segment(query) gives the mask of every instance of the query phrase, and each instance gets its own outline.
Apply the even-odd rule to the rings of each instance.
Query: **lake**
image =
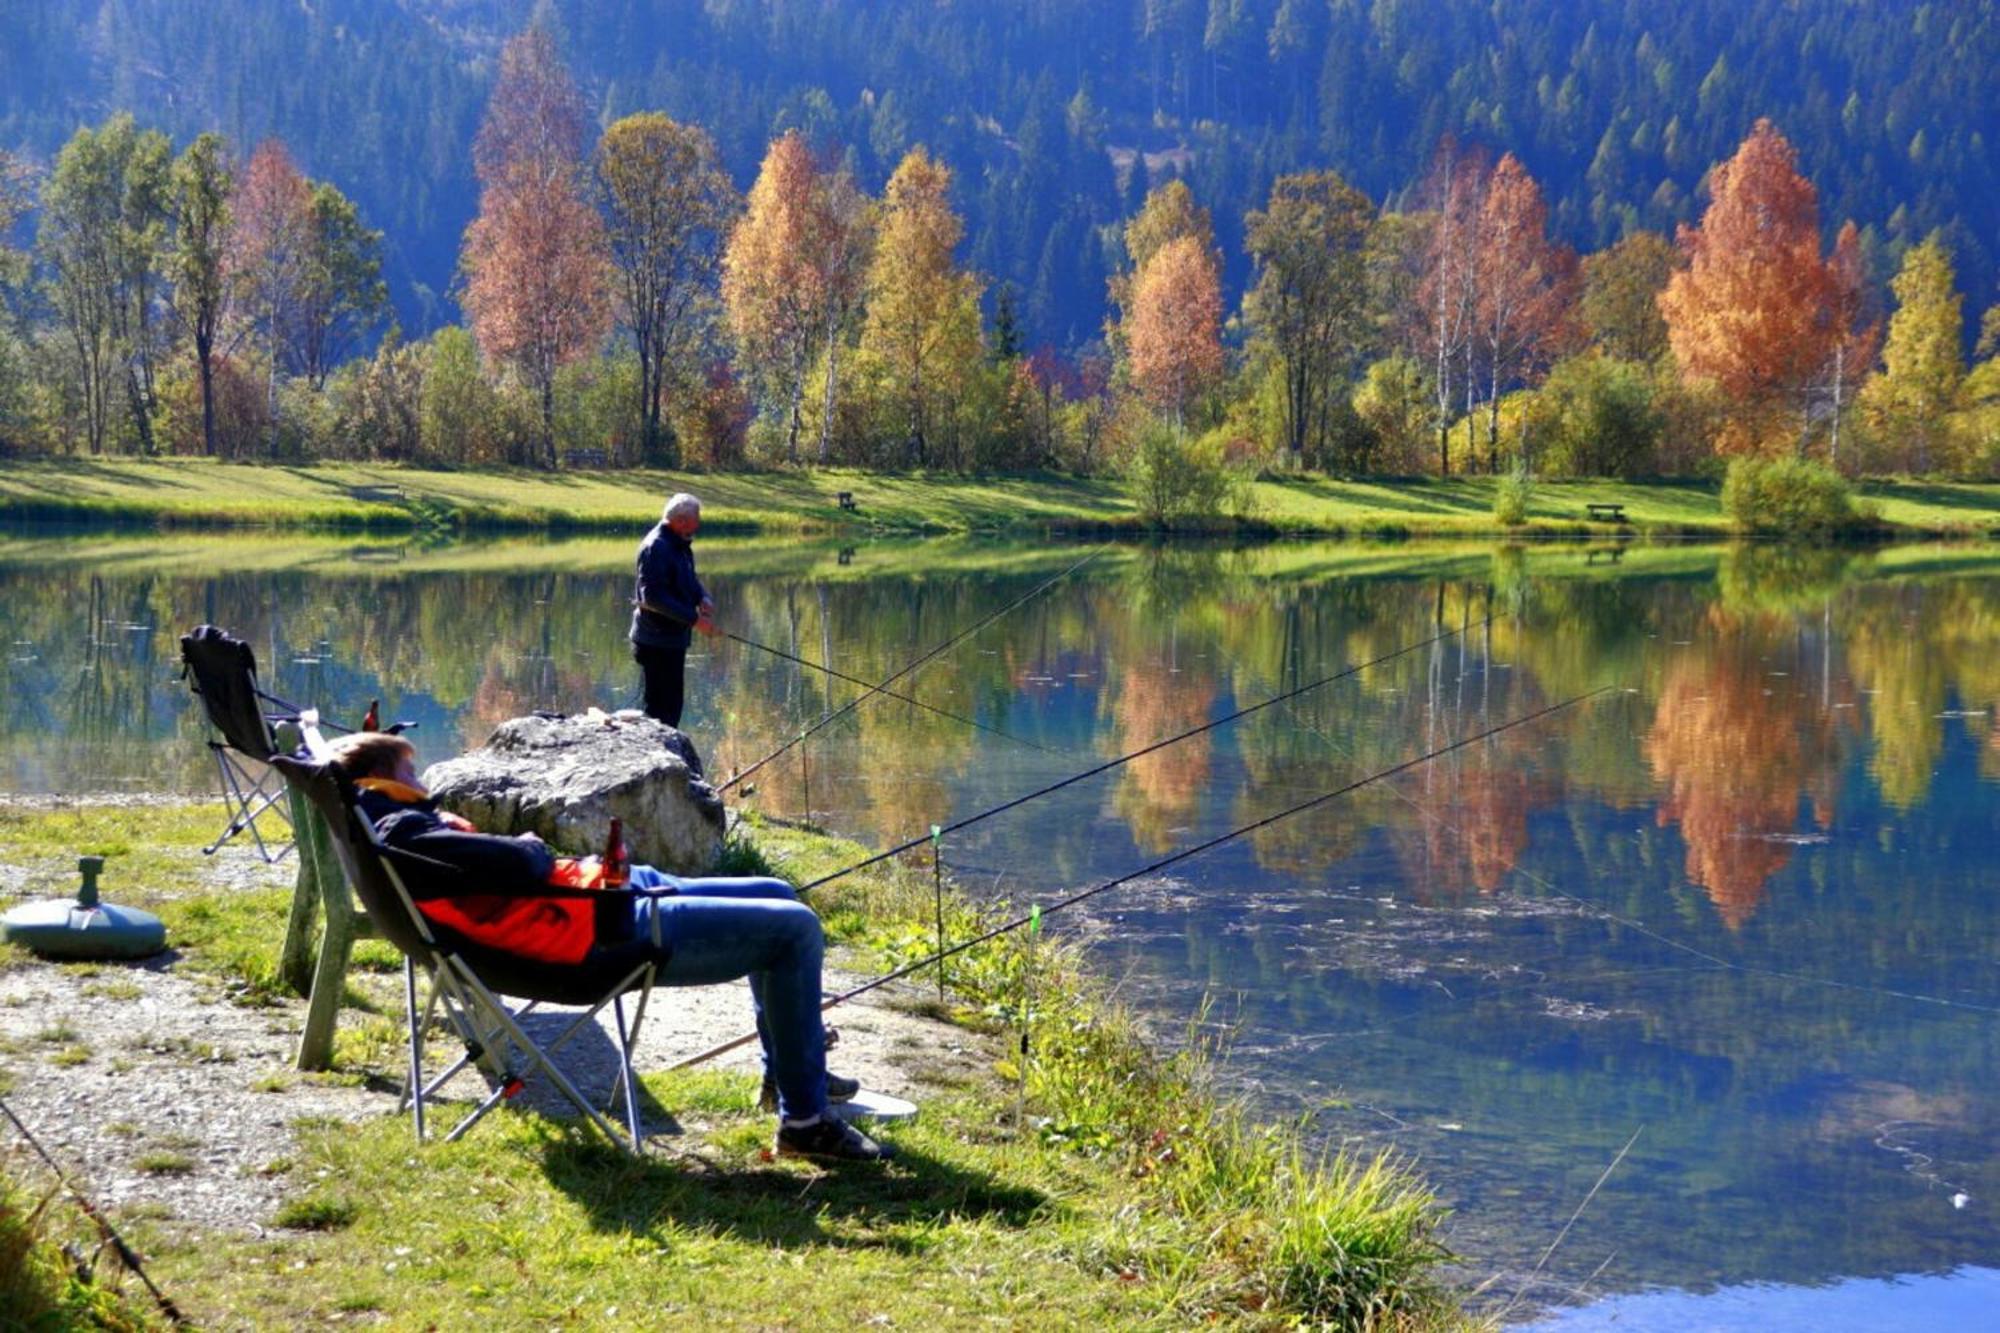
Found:
[[[1035,594],[895,687],[980,727],[877,696],[757,773],[752,803],[885,845],[1301,686],[1302,693],[945,839],[944,861],[976,893],[1045,900],[1101,882],[1482,732],[1507,728],[1100,896],[1049,923],[1078,937],[1169,1040],[1200,1020],[1227,1044],[1223,1075],[1272,1116],[1302,1117],[1326,1143],[1406,1151],[1454,1209],[1447,1236],[1488,1308],[1571,1327],[1829,1327],[1990,1306],[2000,1255],[2000,856],[2000,548],[1938,546],[1861,553],[1702,546],[1274,545],[1250,549],[698,541],[723,623],[746,638],[877,681],[1023,595]],[[255,647],[268,690],[352,720],[377,696],[433,762],[477,743],[495,722],[531,709],[633,705],[637,682],[624,641],[632,543],[606,540],[443,545],[217,537],[16,535],[0,540],[2,791],[211,791],[201,718],[178,678],[177,635],[203,620],[230,627]],[[749,764],[859,692],[756,648],[704,641],[690,662],[688,726],[717,774]]]

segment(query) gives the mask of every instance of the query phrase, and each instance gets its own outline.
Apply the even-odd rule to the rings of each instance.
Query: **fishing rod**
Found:
[[[984,731],[1044,753],[1055,753],[1050,748],[1031,740],[1014,735],[998,727],[926,703],[913,697],[893,690],[878,689],[884,697],[910,704],[944,718]],[[823,673],[834,679],[868,688],[870,682],[723,629],[722,636],[751,648],[758,649],[782,659]]]
[[[921,835],[801,886],[797,891],[801,895],[834,880],[909,851],[935,838],[967,827],[1184,740],[1382,664],[1457,635],[1467,634],[1476,625],[1468,624],[1410,644],[1231,713],[1135,750],[940,828],[932,834]],[[1491,624],[1490,615],[1478,625]]]
[[[122,1263],[140,1279],[168,1319],[177,1326],[185,1326],[188,1321],[172,1300],[165,1295],[145,1271],[140,1257],[79,1188],[74,1184],[58,1162],[38,1140],[4,1100],[0,1098],[0,1110],[55,1175],[61,1187],[69,1193],[81,1210],[96,1226],[106,1242],[111,1245]]]
[[[852,711],[869,698],[881,693],[889,686],[987,625],[1011,612],[1081,568],[1107,549],[1104,544],[1093,549],[1077,562],[998,610],[981,619],[925,653],[880,683],[872,686],[839,709],[828,712],[820,720],[717,787],[717,793],[726,792],[763,767],[832,722]]]
[[[1614,686],[1606,685],[1572,696],[1419,755],[1172,854],[1112,880],[1078,892],[1045,907],[1038,905],[1029,913],[824,1000],[820,1010],[825,1011],[1038,920],[1291,817],[1420,766],[1432,760],[1570,708],[1613,690]],[[671,1067],[679,1070],[704,1063],[758,1039],[754,1031],[684,1060]]]

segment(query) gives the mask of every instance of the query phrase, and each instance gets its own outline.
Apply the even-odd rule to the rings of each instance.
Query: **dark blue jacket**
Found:
[[[707,592],[696,575],[691,545],[661,521],[648,534],[638,549],[635,595],[635,604],[629,638],[635,645],[685,648],[691,642],[691,630]],[[663,615],[646,608],[659,607]]]

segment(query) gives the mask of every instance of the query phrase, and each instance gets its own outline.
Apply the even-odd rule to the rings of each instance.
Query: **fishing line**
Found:
[[[822,1012],[1045,917],[1291,817],[1424,764],[1436,758],[1580,704],[1611,690],[1612,686],[1602,686],[1506,721],[1486,730],[1429,751],[1169,855],[1122,876],[1067,896],[1046,907],[1036,904],[1029,913],[954,945],[822,1001]],[[757,1039],[754,1031],[682,1061],[671,1068],[680,1069],[700,1064]]]
[[[830,711],[816,723],[742,771],[732,776],[715,790],[719,793],[726,792],[756,771],[889,686],[992,622],[1004,616],[1064,579],[1108,549],[1108,543],[1094,548],[1074,564],[1043,582],[1028,592],[931,649],[883,681],[873,686],[837,710]]]
[[[139,1256],[94,1205],[70,1179],[61,1166],[34,1136],[6,1102],[0,1097],[0,1110],[55,1175],[59,1183],[73,1198],[81,1210],[96,1226],[127,1268],[138,1276],[166,1316],[176,1325],[186,1325],[187,1319],[145,1272]]]
[[[1051,748],[1012,734],[998,727],[926,703],[911,696],[894,691],[871,686],[868,681],[844,673],[820,663],[808,660],[772,646],[755,641],[724,629],[722,635],[731,640],[763,651],[784,660],[824,673],[834,679],[872,689],[887,698],[910,704],[939,716],[992,734],[1044,753],[1057,753]]]
[[[940,834],[952,833],[1109,770],[1300,695],[1464,633],[1474,626],[1466,625],[1408,645],[1249,706],[1158,741],[942,827]],[[820,886],[923,845],[930,835],[921,835],[812,881],[797,889],[800,896]]]

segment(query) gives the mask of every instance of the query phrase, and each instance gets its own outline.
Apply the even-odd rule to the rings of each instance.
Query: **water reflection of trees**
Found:
[[[1672,656],[1645,746],[1647,758],[1666,792],[1655,817],[1662,826],[1676,823],[1687,846],[1687,878],[1704,889],[1727,926],[1740,927],[1756,909],[1768,880],[1790,860],[1802,794],[1809,798],[1816,825],[1830,826],[1839,789],[1839,736],[1824,667],[1789,617],[1772,614],[1736,615],[1717,606],[1707,618],[1707,632]]]
[[[1795,853],[1763,835],[1793,831],[1803,801],[1830,818],[1847,735],[1868,745],[1872,783],[1898,809],[1921,803],[1956,727],[1979,739],[1981,772],[2000,777],[2000,744],[1989,714],[2000,701],[2000,589],[1980,578],[1867,579],[1874,560],[1750,551],[1725,556],[1715,579],[1538,578],[1536,561],[1514,550],[1447,577],[1271,577],[1267,557],[1207,549],[1144,551],[1064,581],[898,684],[900,691],[1049,747],[1041,751],[878,697],[758,775],[759,803],[781,815],[815,812],[868,839],[899,840],[1071,771],[1448,630],[1450,637],[1128,765],[1099,786],[1010,818],[998,841],[1072,873],[1119,870],[1130,848],[1157,855],[1603,683],[1632,689],[1449,755],[1313,815],[1259,829],[1246,847],[1262,871],[1311,878],[1378,844],[1413,892],[1442,897],[1494,891],[1527,854],[1538,813],[1583,800],[1622,810],[1654,805],[1685,842],[1687,874],[1735,926]],[[389,715],[415,717],[427,761],[478,743],[494,723],[523,711],[635,704],[637,678],[624,638],[629,580],[623,573],[404,573],[377,565],[202,578],[71,566],[0,569],[0,603],[9,629],[0,717],[11,785],[87,789],[130,783],[205,789],[201,720],[177,677],[176,636],[201,620],[225,625],[251,641],[273,691],[351,717],[378,695]],[[876,681],[1036,586],[1040,574],[930,572],[916,560],[900,571],[832,583],[809,572],[713,580],[728,623],[747,637]],[[860,691],[743,645],[702,640],[691,659],[688,721],[716,772],[750,763]],[[1101,839],[1106,818],[1128,832],[1131,846]]]

